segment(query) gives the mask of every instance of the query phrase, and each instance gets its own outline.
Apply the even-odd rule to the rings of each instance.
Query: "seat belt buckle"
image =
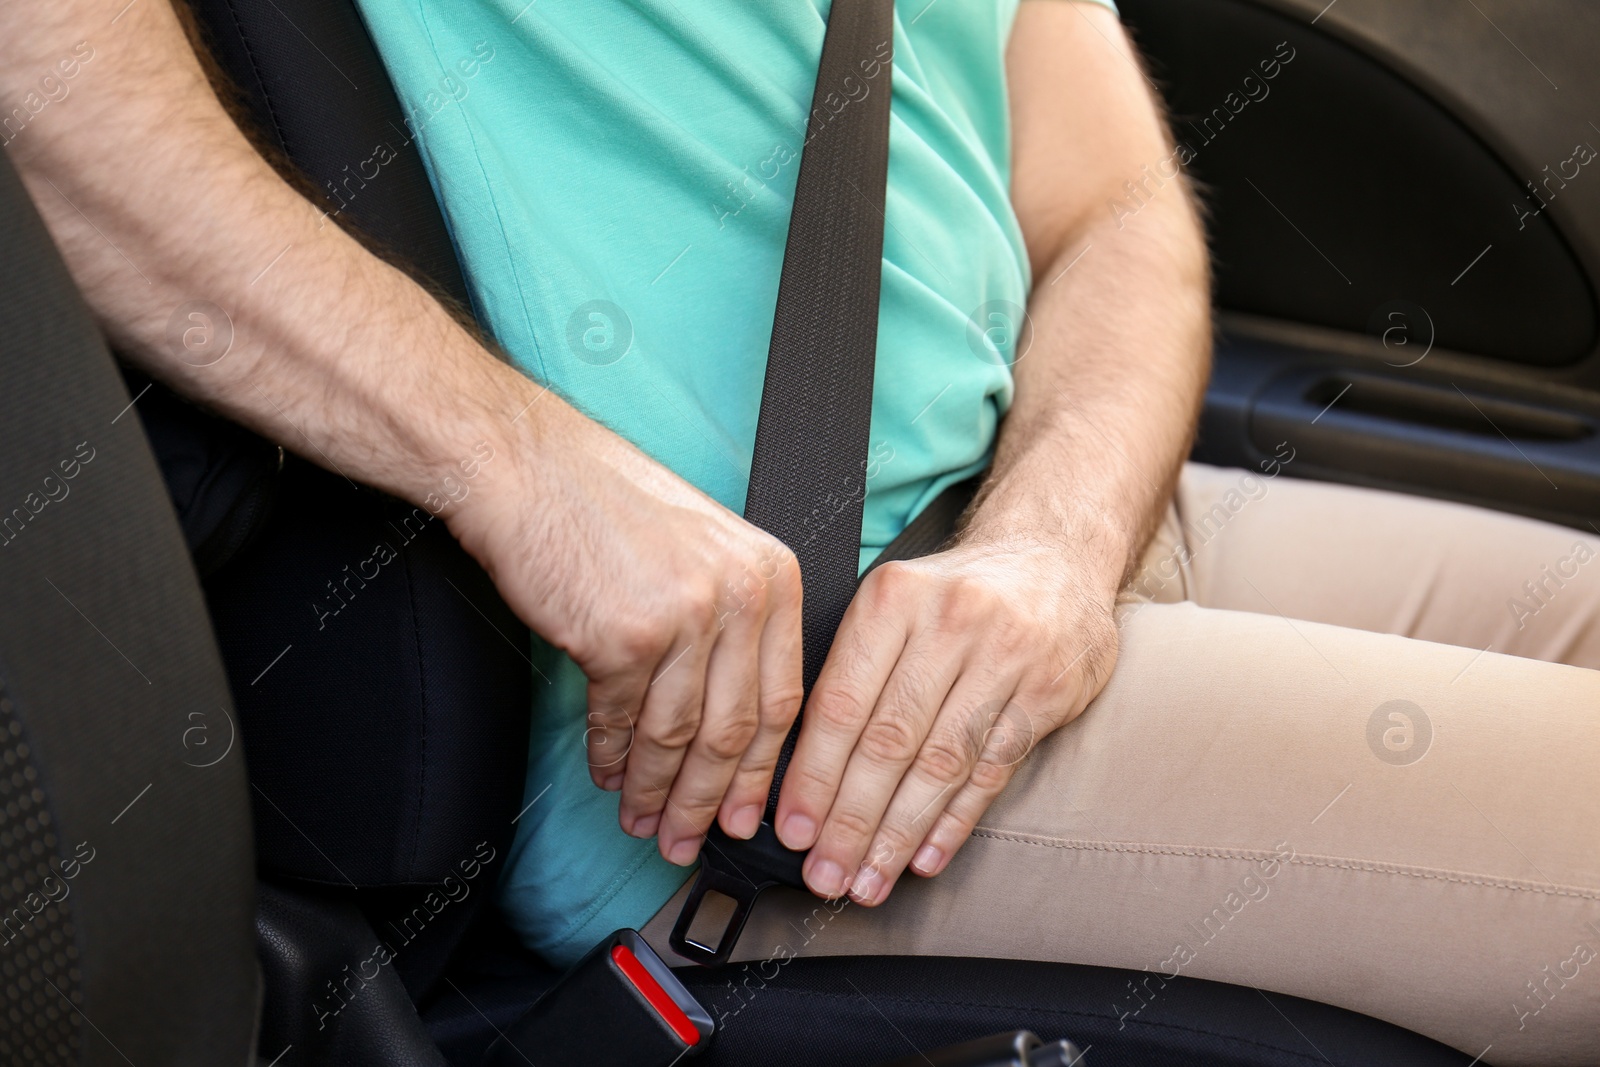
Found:
[[[485,1067],[522,1067],[531,1062],[543,1067],[668,1067],[684,1056],[700,1052],[710,1043],[714,1030],[713,1020],[636,930],[619,929],[593,948],[489,1047],[482,1062]]]
[[[776,885],[804,889],[802,866],[806,853],[783,847],[770,821],[763,820],[750,840],[731,839],[716,823],[710,828],[701,851],[700,868],[668,940],[675,953],[702,966],[714,967],[726,964],[760,893]],[[732,900],[732,911],[713,940],[695,924],[710,893]]]

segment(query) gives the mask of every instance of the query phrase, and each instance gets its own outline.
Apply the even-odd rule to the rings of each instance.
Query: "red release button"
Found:
[[[622,972],[681,1040],[688,1046],[693,1046],[700,1040],[700,1034],[686,1014],[649,972],[626,945],[618,944],[611,949],[611,957]]]

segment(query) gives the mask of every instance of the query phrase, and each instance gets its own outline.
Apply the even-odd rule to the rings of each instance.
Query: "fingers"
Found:
[[[639,838],[656,834],[674,779],[699,728],[706,683],[706,670],[713,644],[702,632],[676,644],[664,659],[648,686],[627,759],[618,819],[624,831]]]
[[[855,901],[871,906],[883,901],[920,842],[956,793],[966,785],[982,757],[993,726],[1007,699],[993,699],[994,693],[1009,693],[1015,681],[1014,677],[997,675],[980,662],[967,664],[959,680],[952,687],[919,750],[893,791],[893,796],[865,842],[856,842],[860,854],[848,890]]]
[[[601,707],[590,730],[590,753],[624,760],[619,822],[633,836],[659,835],[660,854],[675,864],[691,864],[712,821],[725,811],[731,832],[748,837],[758,825],[775,761],[801,701],[800,574],[794,554],[773,539],[755,569],[760,579],[728,583],[717,613],[701,612],[693,639],[679,638],[646,685],[629,737],[621,741],[627,715]],[[618,710],[637,688],[637,679],[612,683]],[[595,774],[597,781],[614,783],[617,773],[607,768]]]
[[[756,734],[742,757],[722,803],[720,818],[722,827],[733,837],[746,839],[754,834],[763,815],[778,755],[802,704],[802,604],[798,563],[790,553],[773,578],[773,595],[769,598],[770,612],[761,633],[759,653],[759,686]]]
[[[884,901],[908,865],[919,874],[931,875],[943,870],[1038,739],[1035,719],[1014,701],[990,701],[972,709],[953,699],[942,711],[934,732],[949,729],[973,744],[974,759],[957,785],[947,780],[934,792],[935,781],[918,781],[909,774],[883,822],[851,890],[852,899],[871,907]]]
[[[758,729],[758,655],[765,610],[758,608],[756,612],[732,620],[715,640],[707,668],[703,709],[698,726],[673,780],[659,830],[659,851],[669,861],[682,866],[694,861],[704,835],[718,811],[736,771]]]
[[[753,831],[746,810],[764,793],[785,732],[798,704],[801,673],[800,574],[794,554],[777,539],[751,525],[614,434],[572,412],[572,446],[550,487],[539,482],[539,495],[555,495],[563,507],[540,515],[536,537],[518,515],[510,522],[489,511],[458,531],[495,575],[497,585],[521,618],[583,671],[591,683],[582,728],[591,777],[601,788],[621,790],[617,817],[624,831],[640,837],[663,833],[662,849],[683,863],[723,807],[734,830]]]
[[[804,868],[808,885],[816,892],[832,899],[852,887],[860,872],[867,869],[864,859],[898,790],[930,794],[961,782],[977,755],[977,740],[963,737],[959,724],[944,723],[941,729],[931,729],[963,666],[941,643],[912,635],[848,760],[838,792]]]
[[[586,718],[585,744],[590,775],[596,785],[610,792],[622,789],[628,755],[633,743],[634,731],[650,680],[650,671],[641,667],[605,677],[589,684]]]
[[[979,762],[968,781],[948,802],[908,861],[909,868],[917,874],[927,878],[940,873],[970,837],[983,815],[1016,773],[1017,763],[994,762],[984,759]],[[870,903],[878,903],[885,899],[889,888],[907,864],[903,856],[895,856],[900,866],[885,866],[885,889]]]
[[[910,617],[869,600],[880,570],[870,577],[846,612],[806,706],[805,724],[784,780],[775,827],[781,842],[790,849],[803,850],[813,847],[832,806],[852,753],[904,650]]]

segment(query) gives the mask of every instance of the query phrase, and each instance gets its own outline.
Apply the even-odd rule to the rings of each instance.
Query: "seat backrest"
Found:
[[[433,980],[448,950],[479,905],[491,898],[496,861],[507,850],[524,783],[532,673],[528,632],[499,597],[487,576],[432,514],[290,456],[278,478],[275,503],[244,548],[206,578],[207,599],[240,714],[249,772],[261,876],[356,899],[397,954],[395,967],[417,995]],[[350,0],[192,0],[200,37],[236,91],[236,107],[264,147],[298,172],[302,188],[321,191],[329,214],[457,302],[467,301],[463,278],[423,165],[379,56]],[[178,430],[207,445],[217,440],[215,427],[176,404]],[[379,145],[389,146],[379,170],[372,161]]]

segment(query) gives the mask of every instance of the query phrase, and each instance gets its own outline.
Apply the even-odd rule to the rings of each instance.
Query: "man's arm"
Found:
[[[167,0],[55,0],[7,5],[0,17],[0,100],[6,111],[53,94],[19,130],[5,130],[6,147],[98,319],[122,353],[174,387],[316,462],[440,513],[527,624],[572,654],[590,678],[590,763],[596,784],[622,791],[620,821],[638,837],[659,833],[663,855],[688,863],[714,816],[737,836],[753,833],[779,746],[800,701],[799,569],[787,549],[488,353],[446,310],[400,271],[372,256],[278,177],[236,128],[212,91]],[[199,330],[188,349],[170,324],[181,305],[199,300],[215,304],[232,321],[233,345],[221,359]],[[718,600],[754,572],[767,579],[751,602],[719,623]],[[75,77],[63,84],[61,62],[76,58]],[[469,494],[454,504],[469,471],[475,473]]]
[[[1015,366],[1016,400],[1003,422],[992,469],[953,549],[920,560],[885,564],[862,583],[808,704],[801,739],[785,780],[778,816],[779,837],[792,848],[814,847],[805,866],[807,883],[817,893],[879,904],[907,866],[925,876],[942,871],[1032,745],[1082,711],[1108,679],[1118,651],[1113,604],[1165,508],[1191,437],[1208,367],[1210,340],[1207,256],[1196,213],[1144,75],[1114,15],[1096,5],[1027,0],[1019,12],[1007,54],[1014,138],[1012,195],[1035,272],[1032,348]],[[1136,212],[1112,212],[1130,181],[1149,190]]]

